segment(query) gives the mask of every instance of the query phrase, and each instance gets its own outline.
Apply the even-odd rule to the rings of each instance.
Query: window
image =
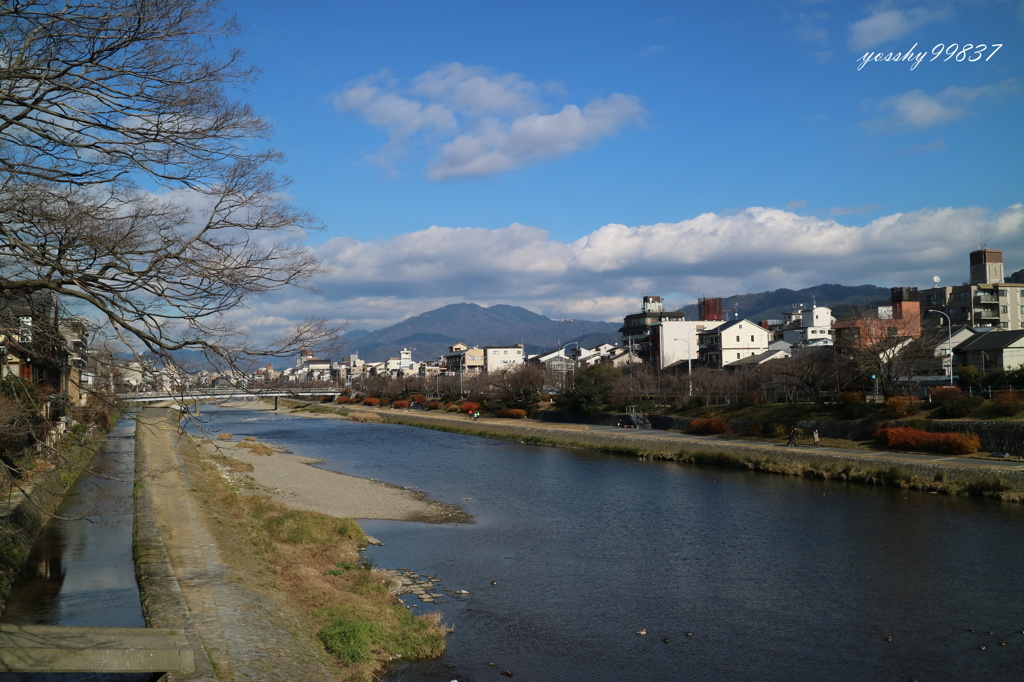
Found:
[[[740,353],[737,352],[736,354],[736,358],[737,360],[740,359]]]
[[[754,335],[751,335],[751,342],[753,343],[755,339]]]
[[[738,334],[736,337],[736,341],[737,343],[740,342],[740,338]]]

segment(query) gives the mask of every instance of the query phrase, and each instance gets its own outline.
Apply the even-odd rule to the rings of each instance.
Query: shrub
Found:
[[[713,435],[729,433],[730,427],[727,419],[723,417],[711,416],[713,417],[702,417],[691,419],[689,426],[689,432],[693,434],[704,435]]]
[[[410,399],[411,402],[419,404],[423,404],[427,402],[426,395],[419,393],[414,393],[416,394],[411,394]]]
[[[700,395],[696,395],[689,398],[686,404],[687,409],[695,409],[705,407],[708,405],[708,400],[706,396]]]
[[[951,433],[935,433],[921,430],[902,427],[880,428],[873,436],[886,447],[903,450],[934,452],[942,454],[969,454],[977,452],[980,448],[980,438],[975,434],[955,432]]]
[[[939,418],[946,418],[950,419],[966,417],[983,404],[984,400],[978,396],[964,396],[957,398],[948,398],[943,401],[935,412],[935,416]]]
[[[464,413],[469,413],[478,411],[481,409],[481,405],[478,403],[469,401],[465,401],[459,406],[459,410]]]
[[[526,410],[509,408],[503,408],[496,411],[496,416],[500,418],[521,419],[526,418]]]
[[[899,396],[888,398],[885,403],[886,410],[891,417],[897,418],[901,418],[916,414],[921,410],[921,403],[919,399],[915,397],[905,397]]]
[[[864,394],[857,392],[841,392],[836,394],[835,398],[835,402],[839,405],[843,406],[864,404],[865,398]]]
[[[368,397],[363,399],[363,405],[371,406],[374,407],[379,406],[381,402],[380,398],[374,398]]]
[[[748,407],[757,405],[762,402],[760,394],[752,392],[742,394],[739,398],[739,405],[743,407]]]
[[[952,386],[947,387],[941,387],[933,389],[931,393],[931,397],[932,401],[937,403],[942,404],[948,401],[961,399],[964,397],[963,392],[960,388]]]
[[[410,405],[409,401],[405,400],[397,400],[392,403],[392,407],[396,409],[407,409]]]
[[[994,404],[999,412],[1007,416],[1013,416],[1024,410],[1024,392],[1009,390],[1005,390],[996,392],[993,397]]]
[[[347,395],[342,395],[337,398],[336,403],[339,404],[344,404],[352,402],[352,398]]]
[[[453,403],[448,404],[445,410],[447,412],[457,413],[460,412],[460,405]]]
[[[444,408],[444,404],[440,401],[430,401],[426,406],[428,410],[440,410]]]

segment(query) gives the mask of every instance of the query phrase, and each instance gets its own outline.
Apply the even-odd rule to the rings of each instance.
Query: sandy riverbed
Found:
[[[398,520],[437,523],[470,521],[471,517],[463,509],[427,497],[424,493],[394,486],[384,482],[347,475],[315,467],[321,460],[274,451],[270,454],[256,454],[244,446],[239,436],[230,441],[215,440],[202,443],[202,450],[215,464],[219,458],[228,457],[250,464],[253,471],[243,474],[228,474],[228,466],[221,466],[226,475],[249,477],[258,491],[267,493],[275,500],[290,508],[323,513],[341,518]],[[265,403],[228,403],[230,407],[267,410]],[[325,414],[324,418],[337,418]]]

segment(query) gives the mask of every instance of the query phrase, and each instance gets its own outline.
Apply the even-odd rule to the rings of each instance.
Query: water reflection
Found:
[[[124,415],[89,468],[69,491],[60,507],[42,530],[13,588],[0,621],[13,624],[70,625],[109,627],[145,627],[132,559],[132,501],[134,474],[134,419]],[[34,681],[144,682],[155,678],[152,674],[7,674],[3,679]]]

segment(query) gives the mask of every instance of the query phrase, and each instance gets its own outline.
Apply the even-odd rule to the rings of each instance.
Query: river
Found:
[[[439,579],[442,590],[470,592],[427,607],[407,597],[414,610],[439,609],[453,630],[443,659],[396,665],[389,680],[494,680],[505,670],[521,680],[963,680],[1019,680],[1024,672],[1024,585],[1019,572],[1024,553],[1024,509],[1018,506],[887,489],[633,459],[584,451],[532,446],[393,425],[357,423],[203,407],[214,429],[282,444],[296,453],[324,459],[323,468],[419,489],[444,502],[464,505],[476,522],[444,525],[363,520],[362,528],[385,543],[366,552],[379,568],[409,568]]]

